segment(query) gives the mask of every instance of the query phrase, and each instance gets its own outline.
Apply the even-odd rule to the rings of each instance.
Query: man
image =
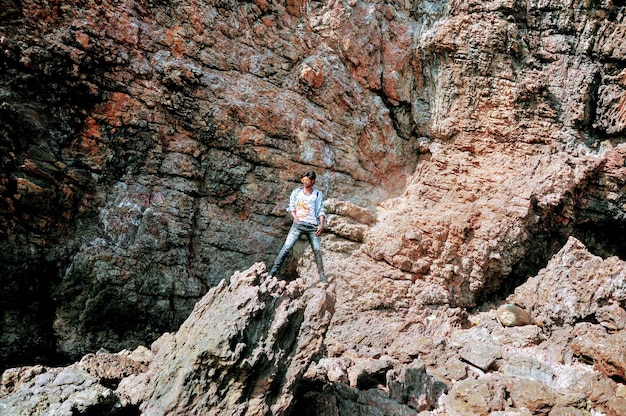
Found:
[[[286,238],[286,240],[275,261],[268,276],[270,278],[274,277],[288,254],[302,234],[306,235],[313,250],[320,279],[323,283],[328,283],[324,273],[321,252],[321,244],[320,237],[323,233],[326,215],[324,210],[322,193],[318,190],[313,188],[315,183],[316,175],[314,171],[308,171],[301,176],[302,187],[294,189],[291,194],[287,210],[291,215],[293,219],[293,223]]]

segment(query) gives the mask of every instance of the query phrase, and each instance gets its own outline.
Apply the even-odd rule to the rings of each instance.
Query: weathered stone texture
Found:
[[[147,415],[229,414],[252,415],[271,414],[275,415],[288,414],[299,382],[313,359],[322,352],[324,335],[333,316],[335,299],[332,290],[323,288],[305,288],[300,281],[285,285],[275,280],[263,280],[264,265],[258,264],[246,271],[237,273],[208,292],[197,304],[189,317],[175,333],[166,333],[153,344],[151,352],[142,347],[132,352],[89,354],[73,365],[62,369],[39,367],[6,371],[3,375],[0,408],[3,415],[38,415],[115,414],[120,411],[139,411]]]
[[[579,241],[571,237],[565,247],[551,259],[546,268],[541,270],[537,276],[530,278],[528,282],[517,289],[509,299],[526,307],[532,316],[545,326],[560,326],[564,324],[571,325],[591,318],[603,308],[598,320],[601,322],[610,316],[609,310],[603,307],[610,304],[615,304],[615,314],[619,317],[621,308],[617,306],[626,300],[626,273],[623,261],[614,256],[605,260],[591,254]]]
[[[195,307],[191,315],[175,334],[167,334],[157,340],[153,346],[155,355],[145,376],[145,392],[143,397],[131,397],[132,402],[140,403],[143,414],[184,415],[191,413],[225,415],[234,413],[244,415],[272,414],[277,415],[288,414],[299,381],[313,359],[322,349],[324,336],[334,312],[334,293],[317,288],[307,290],[296,282],[286,287],[284,297],[279,294],[277,280],[262,281],[263,265],[257,265],[244,272],[233,274],[229,284],[225,281],[209,291]],[[133,391],[137,387],[128,382],[120,391]]]
[[[383,371],[405,372],[416,359],[451,387],[446,403],[457,412],[584,414],[590,409],[619,415],[624,397],[606,398],[618,387],[605,383],[609,376],[623,382],[623,363],[612,353],[624,330],[624,239],[626,212],[626,74],[626,8],[622,1],[330,1],[163,1],[153,0],[59,2],[3,0],[0,11],[0,367],[80,358],[99,349],[133,350],[177,329],[208,290],[227,290],[223,279],[256,263],[273,261],[289,225],[283,207],[301,172],[312,168],[327,199],[328,225],[323,241],[325,265],[336,295],[336,309],[318,353],[329,360],[303,382],[315,406],[331,414],[411,414],[416,408],[389,398]],[[281,277],[309,287],[317,278],[308,247],[298,244]],[[125,374],[117,357],[111,357],[110,370],[83,362],[91,371],[76,377],[98,385],[95,400],[110,393],[97,380]],[[604,378],[582,393],[564,374],[577,364],[602,371]],[[515,327],[502,327],[494,310],[507,298],[529,314]],[[160,406],[140,395],[139,381],[153,369],[123,380],[131,391],[127,405],[105,401],[102,405]],[[194,391],[181,381],[166,406],[183,406],[173,396]],[[435,393],[416,407],[438,406],[440,397]],[[159,341],[174,356],[174,334]],[[593,347],[595,340],[612,344],[608,354]],[[561,388],[573,390],[572,400],[558,401]],[[586,337],[577,332],[585,322],[593,327]],[[376,381],[383,387],[360,390]],[[531,380],[514,388],[516,378]],[[233,400],[228,394],[210,400]]]

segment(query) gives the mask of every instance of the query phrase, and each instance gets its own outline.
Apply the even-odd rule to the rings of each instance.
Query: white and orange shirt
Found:
[[[290,202],[287,211],[291,212],[295,211],[297,217],[300,222],[318,225],[320,216],[326,216],[324,209],[322,192],[314,188],[310,195],[306,195],[303,188],[297,188],[292,191],[290,198]]]

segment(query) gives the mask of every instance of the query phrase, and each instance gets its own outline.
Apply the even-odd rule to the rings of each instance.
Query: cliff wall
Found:
[[[203,294],[236,271],[260,261],[271,262],[290,226],[283,208],[302,171],[315,170],[330,213],[323,246],[327,270],[336,289],[336,310],[324,342],[329,356],[415,355],[401,340],[463,325],[466,310],[507,295],[545,266],[573,235],[598,256],[623,256],[626,101],[626,14],[623,1],[355,1],[81,1],[71,3],[3,0],[0,15],[0,183],[1,357],[3,366],[76,357],[99,348],[118,350],[146,344],[181,324]],[[282,277],[315,281],[314,263],[304,244]]]

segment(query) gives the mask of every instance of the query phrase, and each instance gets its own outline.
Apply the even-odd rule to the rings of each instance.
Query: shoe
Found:
[[[271,270],[268,274],[267,278],[270,279],[275,277],[276,275],[276,270]]]

